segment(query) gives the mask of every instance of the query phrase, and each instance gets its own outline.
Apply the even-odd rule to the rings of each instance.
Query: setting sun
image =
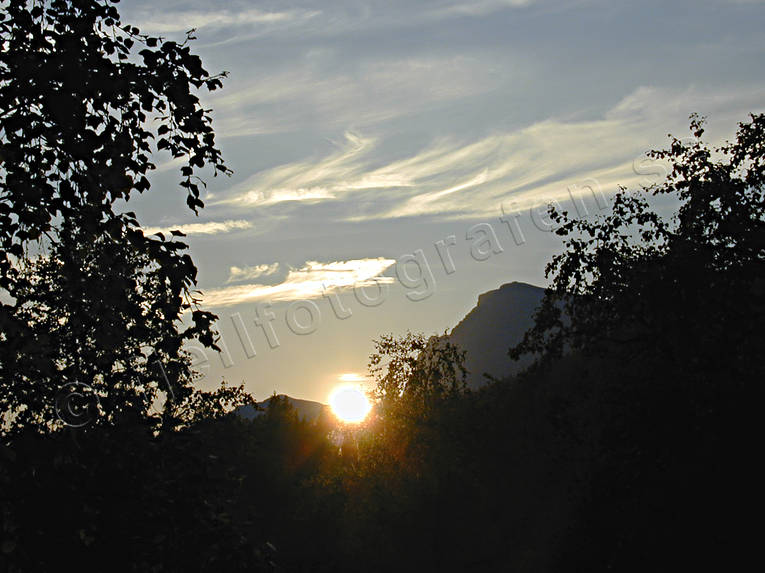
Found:
[[[363,421],[371,409],[371,404],[362,390],[357,386],[344,385],[337,388],[332,392],[329,398],[330,407],[337,418],[346,423],[358,423]]]

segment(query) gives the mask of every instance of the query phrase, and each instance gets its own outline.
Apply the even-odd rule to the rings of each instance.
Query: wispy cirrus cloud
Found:
[[[256,283],[231,286],[208,290],[204,293],[203,300],[205,305],[213,308],[230,306],[242,303],[266,300],[272,302],[310,299],[320,297],[325,293],[354,287],[371,285],[376,282],[391,283],[393,278],[380,276],[384,271],[394,264],[395,260],[381,257],[328,262],[307,261],[304,266],[289,271],[284,281],[274,285],[268,285]]]
[[[445,17],[468,16],[484,16],[503,9],[525,7],[537,2],[537,0],[475,0],[467,2],[455,2],[436,8],[433,12],[434,16]]]
[[[278,272],[280,266],[279,263],[273,263],[271,264],[263,264],[252,266],[239,267],[237,266],[231,266],[229,270],[229,276],[226,282],[227,284],[231,283],[257,279],[258,278],[272,275]]]
[[[213,4],[190,1],[183,4],[178,3],[160,6],[155,3],[145,2],[136,10],[134,21],[144,31],[152,33],[179,33],[191,29],[229,32],[225,37],[219,38],[216,44],[247,40],[271,32],[285,32],[320,37],[334,36],[361,30],[382,29],[395,30],[442,19],[468,17],[472,18],[486,16],[504,10],[517,9],[540,3],[540,0],[470,0],[466,2],[451,0],[428,0],[417,2],[393,0],[383,4],[362,0],[349,4],[342,2],[324,2],[319,10],[314,2],[304,1],[291,2],[288,9],[263,9],[237,3],[216,9]]]
[[[168,234],[175,229],[187,235],[213,235],[252,228],[254,224],[245,220],[225,220],[223,221],[212,221],[201,223],[182,224],[163,227],[147,227],[143,228],[143,232],[147,235],[159,233]]]
[[[212,95],[209,100],[216,111],[216,129],[222,137],[236,137],[303,130],[310,127],[328,127],[334,130],[351,126],[372,126],[413,114],[489,92],[510,81],[509,76],[524,64],[517,58],[506,56],[501,68],[498,62],[489,60],[482,54],[457,54],[453,55],[385,58],[364,60],[339,68],[332,64],[333,51],[328,54],[308,54],[289,68],[276,71],[264,70],[254,79],[232,79],[223,91]]]
[[[231,204],[244,206],[255,205],[263,206],[288,201],[315,201],[335,198],[337,193],[349,189],[342,181],[357,181],[364,171],[364,159],[375,145],[375,139],[362,137],[351,132],[346,132],[342,150],[317,162],[306,161],[280,166],[256,175],[236,187],[228,197],[211,202],[214,204]]]
[[[321,11],[296,9],[280,11],[269,11],[252,8],[234,11],[225,9],[212,9],[206,10],[196,9],[157,10],[148,8],[141,11],[137,16],[137,23],[142,32],[157,34],[178,33],[193,29],[207,29],[218,30],[223,28],[260,27],[293,25],[304,22],[319,15]]]
[[[514,202],[531,205],[542,199],[568,197],[568,187],[584,178],[597,180],[604,190],[615,191],[619,184],[634,185],[642,178],[633,169],[633,161],[652,146],[665,144],[663,138],[668,129],[683,136],[687,131],[687,117],[691,111],[702,110],[718,120],[744,119],[746,112],[760,108],[765,86],[754,86],[749,89],[706,91],[694,89],[672,90],[644,87],[636,89],[597,119],[548,119],[514,131],[491,134],[470,143],[443,137],[415,154],[379,165],[377,139],[347,132],[342,149],[323,158],[292,163],[258,173],[230,192],[219,202],[245,207],[266,207],[287,201],[310,203],[333,201],[339,209],[357,198],[376,197],[355,208],[345,219],[359,221],[371,219],[437,215],[446,218],[469,218],[495,213],[500,203],[511,196]]]

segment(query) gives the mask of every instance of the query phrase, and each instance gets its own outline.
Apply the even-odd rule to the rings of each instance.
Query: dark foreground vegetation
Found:
[[[195,337],[212,346],[211,315],[196,308],[191,292],[197,272],[178,237],[145,237],[133,215],[113,212],[114,201],[147,188],[142,174],[151,168],[141,142],[157,137],[161,147],[190,160],[182,171],[191,209],[201,208],[193,169],[209,163],[224,171],[208,121],[190,87],[217,86],[184,46],[142,36],[134,28],[96,37],[82,30],[120,24],[108,3],[55,1],[45,18],[59,48],[54,50],[33,4],[16,3],[0,23],[3,41],[11,42],[0,60],[0,106],[4,125],[0,190],[0,286],[7,295],[0,306],[0,404],[4,415],[0,451],[0,571],[52,571],[641,571],[737,570],[756,553],[755,466],[759,451],[759,387],[765,378],[763,319],[765,302],[765,115],[740,125],[734,143],[713,151],[703,143],[703,120],[692,117],[692,140],[672,140],[669,150],[653,154],[671,165],[670,177],[657,188],[618,195],[608,217],[578,222],[553,211],[565,249],[547,266],[551,283],[532,328],[512,355],[534,354],[539,360],[524,374],[467,392],[460,351],[441,338],[382,336],[369,365],[378,382],[372,416],[361,426],[341,426],[328,416],[302,422],[283,400],[249,422],[226,412],[248,400],[240,389],[197,392],[182,341]],[[94,393],[73,419],[62,418],[55,399],[59,386],[85,380]],[[649,200],[674,200],[675,216],[669,220],[654,213]],[[157,132],[140,132],[147,108],[160,112]],[[126,52],[141,43],[146,69],[115,54]],[[76,86],[55,70],[79,65]],[[37,56],[38,76],[22,75],[31,53]],[[83,108],[54,90],[99,104]],[[193,323],[181,330],[178,319],[187,310]],[[19,76],[41,85],[20,90]],[[48,240],[43,257],[29,249]]]

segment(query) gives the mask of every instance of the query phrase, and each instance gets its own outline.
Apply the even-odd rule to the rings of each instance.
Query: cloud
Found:
[[[377,168],[370,167],[377,144],[376,139],[347,132],[340,150],[322,159],[297,162],[277,167],[257,174],[231,190],[226,197],[211,203],[263,207],[286,201],[315,202],[340,198],[344,195],[359,191],[389,189],[401,189],[416,193],[424,191],[428,186],[433,187],[432,199],[484,182],[488,179],[488,172],[483,168],[466,183],[458,183],[451,189],[438,188],[442,181],[455,179],[464,173],[468,173],[498,151],[502,137],[492,137],[467,145],[442,139],[416,155],[389,163]],[[425,195],[418,201],[427,202]]]
[[[434,11],[434,15],[439,17],[462,16],[484,16],[503,9],[525,7],[530,5],[536,2],[536,0],[477,0],[468,2],[457,2],[450,5],[438,8]]]
[[[252,280],[264,276],[269,276],[275,274],[279,269],[279,263],[275,263],[271,264],[264,264],[253,266],[243,267],[231,266],[229,272],[229,277],[226,282],[227,284],[247,280]]]
[[[138,15],[137,25],[144,33],[161,34],[184,32],[193,28],[199,30],[207,28],[215,30],[234,27],[259,27],[285,25],[300,23],[319,15],[319,11],[298,10],[276,11],[266,11],[253,8],[233,11],[223,9],[207,10],[173,10],[169,11],[145,10]]]
[[[205,292],[203,298],[204,304],[209,307],[224,307],[247,302],[262,301],[277,302],[281,301],[302,300],[320,297],[325,293],[354,287],[371,285],[376,282],[389,283],[394,280],[390,277],[378,276],[395,263],[395,260],[380,257],[330,262],[307,261],[300,269],[290,269],[284,281],[275,285],[267,285],[255,283],[211,289]]]
[[[356,180],[363,173],[364,165],[361,161],[374,147],[375,139],[362,137],[347,131],[341,150],[320,161],[304,161],[277,167],[256,175],[235,188],[230,197],[213,202],[212,204],[228,204],[265,206],[287,201],[313,201],[336,198],[336,193],[349,189],[341,182],[345,180]]]
[[[481,0],[459,1],[429,0],[418,2],[393,0],[384,4],[360,0],[352,3],[324,2],[320,10],[316,9],[316,3],[303,1],[291,2],[289,9],[262,9],[240,4],[241,8],[231,7],[231,2],[225,7],[217,8],[212,4],[191,0],[183,3],[169,4],[144,1],[132,10],[131,19],[142,31],[157,34],[182,33],[193,28],[215,34],[211,45],[217,46],[254,39],[266,34],[281,33],[296,36],[317,38],[335,37],[364,30],[395,30],[428,23],[434,20],[465,17],[481,17],[503,10],[524,7],[535,4],[538,0]]]
[[[308,54],[294,64],[276,71],[261,70],[255,79],[239,80],[234,78],[226,84],[226,89],[206,99],[216,113],[216,132],[223,138],[300,131],[315,127],[329,127],[335,130],[376,125],[404,116],[432,110],[434,106],[460,100],[492,91],[505,82],[518,65],[517,59],[505,55],[501,66],[482,54],[470,55],[403,57],[353,61],[338,68],[333,55],[325,56]]]
[[[252,228],[253,226],[251,222],[244,220],[227,220],[223,221],[213,221],[202,223],[183,224],[166,227],[147,227],[142,229],[145,235],[149,235],[159,233],[168,234],[173,230],[177,230],[182,232],[187,235],[212,235],[231,232],[232,231]]]
[[[692,110],[709,113],[714,121],[729,126],[735,121],[744,119],[747,112],[762,108],[765,86],[714,91],[693,88],[673,90],[644,86],[627,95],[599,118],[587,120],[571,118],[549,119],[510,132],[496,133],[468,142],[447,138],[438,139],[426,148],[402,158],[389,160],[380,165],[379,140],[348,132],[341,150],[322,158],[296,162],[257,173],[241,186],[231,190],[221,202],[243,206],[267,207],[285,201],[309,203],[334,202],[339,217],[352,221],[419,216],[439,216],[443,218],[472,218],[495,214],[501,202],[508,200],[527,205],[538,203],[541,198],[568,198],[568,187],[594,177],[604,191],[615,191],[618,184],[635,185],[642,179],[633,168],[634,160],[641,158],[646,150],[666,144],[665,134],[668,130],[680,135],[687,134],[687,117]]]
[[[354,372],[350,372],[348,373],[343,373],[338,376],[338,380],[345,382],[365,382],[369,380],[368,376]]]

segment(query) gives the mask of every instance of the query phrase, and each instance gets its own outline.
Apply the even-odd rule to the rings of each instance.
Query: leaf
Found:
[[[9,539],[5,539],[0,546],[0,551],[7,555],[13,553],[16,547],[16,542]]]

